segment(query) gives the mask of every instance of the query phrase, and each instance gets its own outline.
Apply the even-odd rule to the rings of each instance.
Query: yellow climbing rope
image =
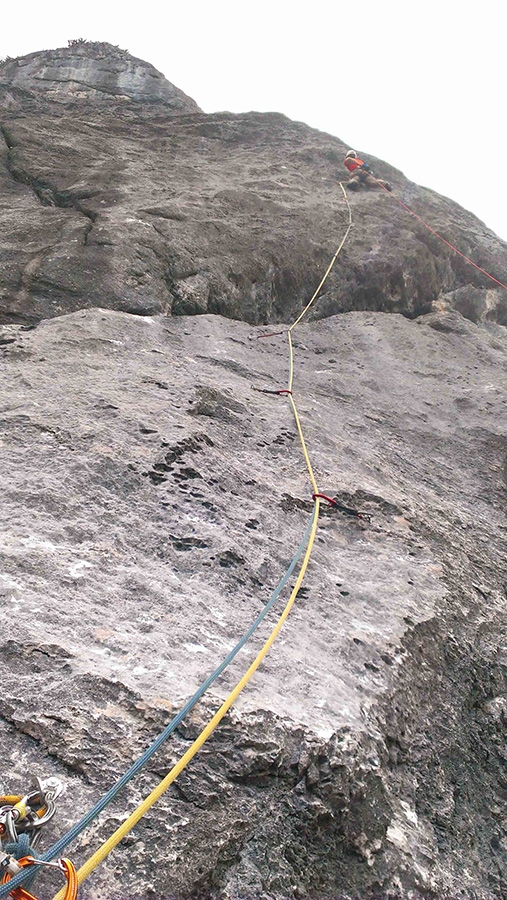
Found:
[[[85,863],[77,872],[78,881],[80,885],[88,876],[108,855],[157,801],[197,753],[219,724],[245,686],[249,681],[270,649],[290,612],[304,577],[312,551],[318,523],[319,502],[318,497],[315,502],[314,517],[308,545],[299,574],[286,606],[269,637],[253,662],[210,721],[190,747],[154,790]],[[60,891],[53,900],[64,900],[64,892]]]
[[[303,453],[314,493],[314,494],[318,494],[319,492],[316,480],[308,453],[296,404],[293,397],[292,393],[288,395],[298,432]],[[290,339],[290,332],[289,335],[289,340],[291,349],[292,351],[292,343]]]
[[[198,752],[217,727],[258,668],[276,639],[292,608],[308,567],[316,536],[320,506],[319,492],[303,433],[302,426],[292,391],[294,375],[294,357],[291,333],[307,313],[317,298],[334,265],[352,227],[351,210],[343,184],[339,183],[348,208],[349,219],[345,234],[323,278],[306,307],[287,331],[289,347],[289,380],[288,395],[298,432],[305,461],[314,493],[314,514],[308,544],[296,582],[284,609],[267,640],[250,666],[212,718],[189,748],[157,786],[140,804],[136,809],[80,868],[77,873],[78,884],[82,883],[132,829],[159,799]],[[65,890],[60,890],[53,900],[65,900]]]
[[[344,196],[344,200],[347,206],[348,212],[348,222],[346,230],[342,239],[322,279],[308,303],[300,314],[289,328],[288,333],[290,334],[306,315],[316,300],[319,294],[333,268],[337,258],[341,251],[346,241],[352,226],[352,218],[351,209],[346,192],[342,182],[338,182]],[[291,367],[290,386],[292,383],[293,367]]]

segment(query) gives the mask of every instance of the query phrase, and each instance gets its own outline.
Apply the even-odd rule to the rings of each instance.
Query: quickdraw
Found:
[[[264,394],[279,395],[288,395],[288,394],[292,395],[292,390],[286,389],[264,389],[253,386],[252,387],[253,390]]]
[[[359,512],[359,511],[351,507],[346,506],[336,499],[321,493],[313,493],[312,498],[314,501],[317,497],[327,502],[329,506],[336,509],[345,514],[371,523],[371,518],[368,514]]]

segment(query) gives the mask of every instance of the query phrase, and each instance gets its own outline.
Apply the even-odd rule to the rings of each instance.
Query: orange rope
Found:
[[[386,188],[375,176],[372,176],[377,183],[387,193],[404,209],[421,223],[424,227],[456,253],[476,269],[486,276],[492,281],[507,291],[507,285],[496,278],[453,245],[428,224],[421,216],[416,213],[407,205]],[[372,174],[370,171],[368,174]]]

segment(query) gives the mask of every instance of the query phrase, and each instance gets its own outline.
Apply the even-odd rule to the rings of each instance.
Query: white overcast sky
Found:
[[[109,41],[152,63],[172,82],[194,98],[205,111],[279,111],[339,137],[355,149],[382,158],[402,170],[411,179],[456,200],[507,240],[507,210],[506,35],[507,13],[501,0],[486,0],[467,4],[465,0],[397,0],[344,2],[265,0],[246,2],[187,0],[135,3],[91,0],[81,3],[28,0],[18,6],[10,4],[4,9],[0,40],[0,57],[20,55],[66,45],[69,38]]]

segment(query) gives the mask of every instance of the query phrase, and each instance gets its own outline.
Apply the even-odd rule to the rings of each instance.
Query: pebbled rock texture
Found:
[[[300,542],[313,507],[309,482],[287,398],[254,391],[286,387],[288,361],[284,332],[259,340],[267,322],[289,322],[308,300],[343,234],[348,215],[339,189],[344,143],[277,114],[206,115],[150,66],[107,44],[79,44],[0,64],[0,295],[0,758],[0,792],[25,792],[30,774],[60,776],[67,786],[39,849],[46,849],[124,772],[233,646],[266,602]],[[310,322],[294,332],[298,406],[320,490],[371,517],[369,522],[323,507],[314,556],[293,611],[271,653],[216,733],[155,808],[81,888],[82,900],[328,900],[507,899],[506,663],[507,315],[506,297],[414,221],[384,193],[351,195],[354,227]],[[145,770],[68,852],[78,865],[92,853],[180,757],[252,660],[275,620],[275,613]],[[507,280],[506,245],[469,213],[376,160],[374,170],[441,233],[501,280]],[[45,874],[39,896],[49,896],[57,882]]]
[[[341,162],[347,147],[341,140],[275,113],[207,114],[151,67],[108,44],[85,44],[7,61],[0,65],[0,226],[7,239],[0,254],[0,321],[28,323],[95,305],[143,315],[214,313],[255,323],[286,322],[306,303],[344,232],[348,214],[338,182],[348,176]],[[381,191],[350,195],[355,228],[327,285],[317,315],[324,316],[355,309],[399,312],[411,317],[439,308],[456,308],[473,321],[491,320],[507,324],[506,292],[468,265]],[[369,157],[378,176],[392,181],[394,193],[461,250],[501,281],[507,282],[506,244],[457,204],[411,182],[387,164]]]
[[[210,897],[219,898],[439,897],[505,897],[507,821],[505,815],[506,660],[505,655],[506,329],[493,323],[474,324],[454,310],[415,318],[358,311],[305,325],[295,333],[296,385],[304,428],[320,488],[371,516],[371,524],[323,508],[313,561],[293,612],[270,655],[222,726],[156,807],[81,889],[84,900]],[[44,846],[76,820],[142,751],[245,630],[271,592],[301,539],[311,508],[310,489],[289,406],[284,398],[255,392],[252,387],[275,389],[287,380],[286,338],[257,339],[262,330],[215,316],[154,318],[96,309],[43,321],[36,327],[5,325],[1,336],[2,602],[0,749],[5,765],[0,790],[24,790],[28,772],[62,777],[67,786]],[[168,770],[235,683],[270,630],[269,623],[135,782],[72,848],[72,859],[81,863]]]

